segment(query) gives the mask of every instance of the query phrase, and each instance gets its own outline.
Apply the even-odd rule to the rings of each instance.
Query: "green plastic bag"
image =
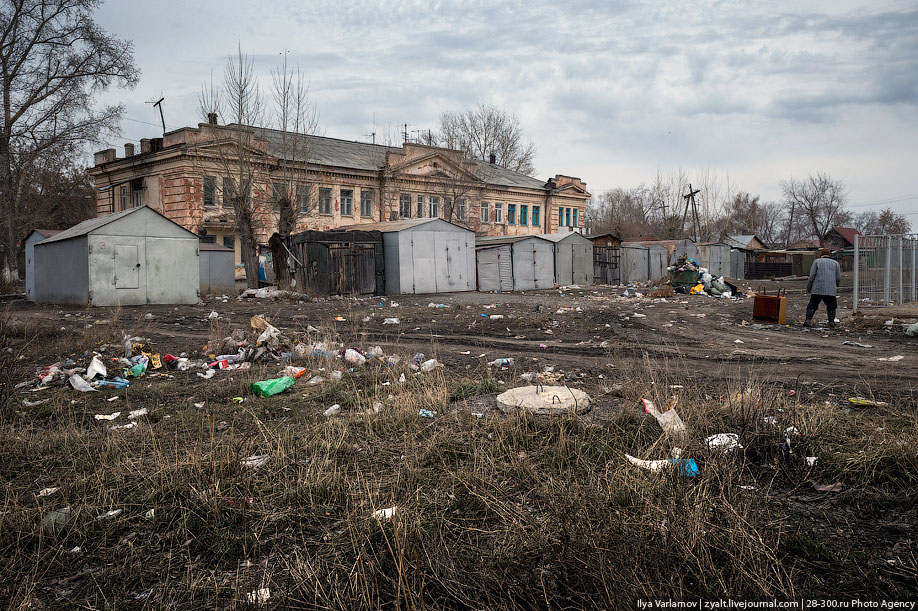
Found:
[[[251,385],[251,390],[260,397],[264,398],[272,396],[283,392],[295,384],[295,379],[289,376],[285,376],[279,378],[256,382]]]
[[[145,373],[146,367],[146,363],[138,363],[127,369],[125,369],[123,373],[124,377],[140,377]]]

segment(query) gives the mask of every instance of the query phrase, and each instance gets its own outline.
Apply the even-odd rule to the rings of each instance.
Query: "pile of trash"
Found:
[[[702,267],[693,258],[683,255],[677,260],[676,264],[667,268],[670,275],[670,284],[677,293],[687,293],[692,295],[703,294],[723,298],[732,298],[739,293],[737,287],[726,281],[723,276],[715,279],[706,268]]]
[[[222,371],[247,370],[256,362],[276,362],[283,367],[276,378],[256,382],[251,385],[251,392],[260,397],[269,397],[288,390],[303,376],[307,385],[316,385],[329,381],[339,381],[346,371],[353,372],[374,359],[390,367],[403,362],[399,355],[386,355],[379,345],[366,350],[346,346],[321,335],[320,330],[310,325],[300,337],[288,336],[263,316],[252,316],[250,320],[251,334],[242,329],[235,329],[232,334],[204,348],[203,358],[194,358],[185,351],[176,355],[157,352],[148,339],[124,333],[121,345],[102,345],[95,351],[84,351],[82,365],[70,357],[39,369],[33,377],[18,384],[16,388],[25,392],[35,392],[68,385],[79,392],[95,392],[106,388],[126,389],[140,377],[175,377],[174,372],[188,372],[209,380]],[[436,360],[419,353],[406,362],[408,369],[420,375],[434,371],[442,365]],[[294,364],[315,360],[342,361],[339,366],[321,367],[316,375],[305,376],[309,369]],[[23,399],[23,406],[32,407],[45,402]],[[407,381],[403,373],[397,382]],[[233,400],[242,403],[243,396]]]

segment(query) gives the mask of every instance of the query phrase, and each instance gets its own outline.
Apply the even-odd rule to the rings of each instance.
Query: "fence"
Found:
[[[918,258],[918,234],[909,235],[877,235],[871,236],[855,235],[853,259],[853,291],[854,295],[853,306],[855,312],[859,305],[887,305],[918,302],[918,279],[916,273]]]

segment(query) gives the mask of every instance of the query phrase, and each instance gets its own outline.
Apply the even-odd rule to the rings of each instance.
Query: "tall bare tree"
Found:
[[[790,178],[781,182],[785,204],[789,209],[789,226],[793,225],[794,216],[799,215],[805,220],[811,237],[819,240],[821,246],[826,234],[832,226],[850,218],[844,207],[847,195],[844,183],[821,172],[803,179]],[[788,241],[792,240],[789,234]]]
[[[103,134],[114,132],[123,111],[123,106],[108,106],[94,111],[94,96],[110,86],[132,87],[137,83],[139,72],[134,64],[132,45],[108,34],[93,21],[93,12],[101,3],[97,0],[6,0],[0,7],[0,101],[3,113],[0,136],[0,273],[6,282],[19,279],[15,253],[18,240],[22,238],[30,218],[22,206],[25,182],[42,164],[42,156],[60,155],[62,150],[80,150],[85,143],[98,141]]]
[[[255,201],[264,199],[261,177],[266,172],[264,156],[257,155],[256,133],[253,127],[263,125],[265,116],[264,98],[259,88],[252,58],[242,53],[240,46],[235,57],[228,57],[221,85],[205,84],[199,97],[199,106],[203,117],[213,114],[228,117],[233,125],[211,127],[218,136],[202,150],[202,156],[208,156],[219,168],[223,177],[223,202],[231,204],[243,254],[247,285],[251,288],[258,287],[258,248],[256,226],[264,215]]]
[[[878,212],[874,211],[864,212],[853,217],[853,224],[862,234],[888,234],[892,235],[903,234],[908,234],[911,230],[911,224],[906,215],[897,213],[890,208],[886,208]]]
[[[496,159],[496,165],[527,175],[535,174],[534,159],[536,150],[534,144],[524,138],[519,120],[515,115],[506,112],[495,106],[481,104],[476,108],[457,113],[453,112],[445,112],[441,114],[439,122],[439,134],[424,134],[429,141],[424,142],[464,151],[470,158],[488,162],[492,153]]]
[[[313,197],[306,181],[308,164],[311,156],[310,136],[318,134],[318,111],[309,96],[309,85],[299,67],[288,69],[286,55],[282,65],[272,72],[273,124],[279,131],[280,149],[278,153],[277,166],[271,171],[272,197],[277,217],[278,234],[285,235],[293,233],[300,219],[311,211]]]

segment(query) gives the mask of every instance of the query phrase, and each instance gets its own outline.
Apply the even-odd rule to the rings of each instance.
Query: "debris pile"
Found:
[[[738,294],[738,288],[726,281],[723,276],[715,279],[706,268],[700,266],[696,260],[686,256],[680,256],[674,265],[666,268],[670,275],[670,284],[677,293],[687,293],[692,295],[705,294],[714,297],[731,298]]]

